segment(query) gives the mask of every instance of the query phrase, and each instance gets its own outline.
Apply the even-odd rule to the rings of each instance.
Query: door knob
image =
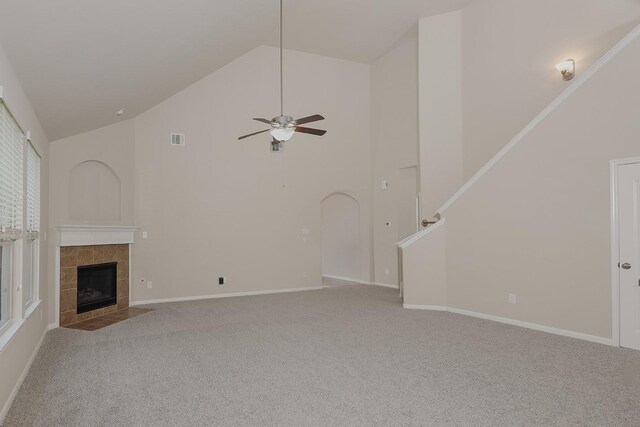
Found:
[[[627,263],[625,263],[621,265],[622,268],[626,270],[629,270],[631,268],[631,264]]]

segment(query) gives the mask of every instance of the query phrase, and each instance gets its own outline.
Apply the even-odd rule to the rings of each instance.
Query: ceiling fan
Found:
[[[324,117],[318,114],[298,119],[294,119],[290,116],[284,115],[283,100],[283,4],[283,0],[280,0],[280,98],[281,108],[280,115],[270,120],[262,118],[254,118],[252,119],[270,125],[270,128],[239,137],[238,141],[249,137],[267,132],[270,132],[272,137],[271,146],[271,150],[275,152],[281,151],[283,143],[291,139],[296,132],[309,134],[318,136],[322,136],[328,131],[305,127],[300,126],[300,125],[314,122],[324,120]]]

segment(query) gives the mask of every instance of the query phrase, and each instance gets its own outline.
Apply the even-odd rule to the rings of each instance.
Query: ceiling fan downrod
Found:
[[[271,148],[272,152],[279,152],[282,148],[282,143],[291,139],[296,132],[309,134],[318,136],[322,136],[327,132],[324,130],[302,127],[298,125],[324,120],[324,117],[318,114],[295,120],[290,116],[284,114],[284,89],[283,66],[283,0],[280,0],[280,29],[279,38],[280,44],[279,48],[280,60],[280,115],[270,120],[261,118],[252,119],[270,125],[270,129],[263,130],[239,137],[240,140],[269,131],[272,137]]]

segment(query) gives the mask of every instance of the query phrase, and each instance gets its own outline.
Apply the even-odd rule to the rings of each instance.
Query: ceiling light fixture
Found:
[[[124,109],[122,109],[118,110],[115,114],[115,116],[116,116],[120,117],[124,115],[125,111]]]
[[[276,128],[272,129],[270,133],[274,139],[281,142],[285,142],[290,140],[294,134],[295,132],[295,128],[293,127],[286,127],[282,128]]]
[[[562,75],[563,81],[568,81],[574,78],[576,69],[575,68],[575,62],[573,59],[569,59],[555,65],[555,67]]]
[[[289,141],[296,132],[309,134],[318,136],[322,136],[327,132],[324,130],[316,129],[299,126],[300,125],[317,121],[324,120],[324,117],[318,114],[295,120],[290,116],[284,115],[283,100],[283,0],[280,0],[280,93],[281,115],[269,120],[261,118],[252,119],[270,125],[270,129],[263,130],[239,137],[239,140],[252,136],[268,132],[272,135],[271,148],[271,152],[280,152],[282,149],[283,142]]]

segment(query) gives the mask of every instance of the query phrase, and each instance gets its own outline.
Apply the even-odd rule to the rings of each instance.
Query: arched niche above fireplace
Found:
[[[70,170],[69,177],[69,209],[70,219],[83,222],[101,222],[118,221],[122,220],[121,197],[121,181],[113,169],[103,162],[95,160],[88,160],[80,163]]]

